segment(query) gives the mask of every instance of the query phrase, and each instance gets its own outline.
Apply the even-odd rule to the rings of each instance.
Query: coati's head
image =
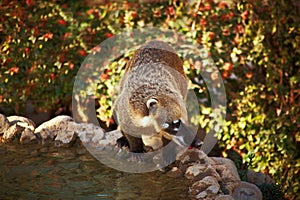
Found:
[[[144,99],[143,104],[144,105],[140,104],[141,100],[137,105],[134,106],[134,102],[131,108],[134,114],[133,119],[134,123],[144,129],[142,135],[154,136],[159,133],[160,134],[167,139],[176,143],[181,146],[185,146],[190,145],[187,143],[191,143],[191,135],[185,133],[181,133],[177,134],[179,131],[184,129],[185,123],[187,120],[187,112],[184,104],[182,98],[172,95],[161,94],[159,95],[154,95]],[[188,137],[188,139],[185,138]]]

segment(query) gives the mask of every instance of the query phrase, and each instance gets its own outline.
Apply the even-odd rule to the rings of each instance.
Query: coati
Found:
[[[120,93],[114,105],[114,116],[117,121],[124,136],[117,141],[121,146],[128,142],[130,152],[138,153],[159,149],[167,145],[169,148],[163,150],[163,158],[166,165],[176,160],[176,144],[182,146],[187,146],[191,144],[194,137],[192,132],[184,125],[188,121],[186,108],[184,103],[187,93],[187,86],[188,82],[183,69],[183,63],[173,48],[166,43],[158,40],[152,40],[139,48],[135,53],[132,59],[127,63],[124,75],[120,82]],[[168,144],[172,141],[172,146]]]

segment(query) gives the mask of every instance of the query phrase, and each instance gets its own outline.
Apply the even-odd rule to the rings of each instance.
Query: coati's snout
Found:
[[[173,141],[177,144],[182,147],[186,147],[191,145],[195,137],[194,132],[190,129],[192,128],[188,127],[182,119],[180,119],[169,123],[165,123],[164,126],[163,132],[165,138]]]

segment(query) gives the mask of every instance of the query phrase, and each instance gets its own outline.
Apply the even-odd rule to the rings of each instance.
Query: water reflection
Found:
[[[0,199],[125,199],[187,199],[188,186],[187,181],[183,178],[171,178],[158,171],[149,173],[139,174],[133,174],[117,171],[107,167],[95,159],[88,153],[84,147],[80,146],[66,148],[60,147],[35,145],[5,144],[0,144]]]

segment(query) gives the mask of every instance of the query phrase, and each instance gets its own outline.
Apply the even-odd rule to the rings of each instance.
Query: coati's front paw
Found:
[[[118,147],[120,148],[125,147],[129,147],[129,143],[125,136],[120,137],[122,138],[117,139],[117,141],[116,142]]]
[[[195,138],[190,146],[191,147],[197,148],[200,149],[203,144],[203,141],[201,139]]]

